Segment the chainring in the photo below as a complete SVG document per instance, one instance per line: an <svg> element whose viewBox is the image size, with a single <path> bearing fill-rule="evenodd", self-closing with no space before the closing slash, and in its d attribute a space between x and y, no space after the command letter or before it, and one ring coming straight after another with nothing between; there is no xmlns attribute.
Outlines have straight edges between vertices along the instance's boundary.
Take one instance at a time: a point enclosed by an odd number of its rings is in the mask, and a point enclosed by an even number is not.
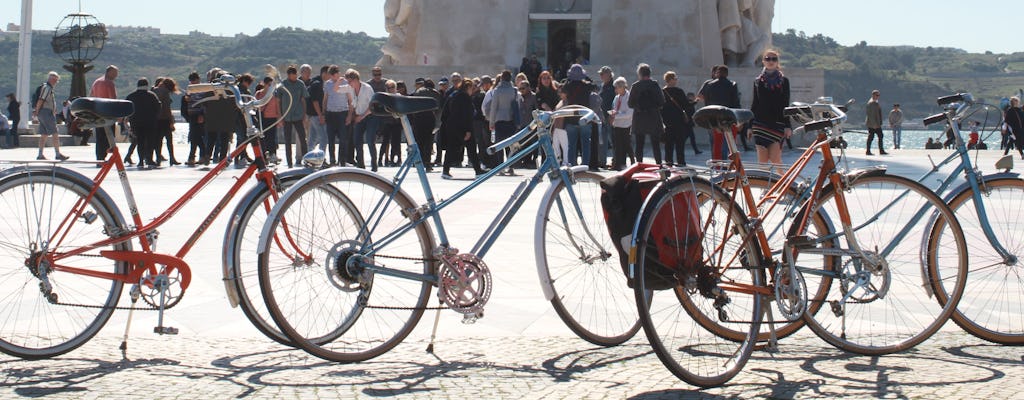
<svg viewBox="0 0 1024 400"><path fill-rule="evenodd" d="M183 297L184 291L181 286L182 280L182 274L177 268L173 268L169 273L164 272L156 274L147 273L142 276L139 281L138 287L140 291L140 296L146 303L155 308L160 307L161 297L161 293L163 293L164 309L168 309L173 307L179 303Z"/></svg>
<svg viewBox="0 0 1024 400"><path fill-rule="evenodd" d="M492 280L490 272L485 263L478 257L472 254L463 253L442 257L442 266L439 274L438 293L439 300L453 310L460 313L470 315L482 315L483 309L489 299L492 289Z"/></svg>
<svg viewBox="0 0 1024 400"><path fill-rule="evenodd" d="M800 271L782 263L779 263L775 271L774 278L774 285L775 302L780 313L787 321L795 321L802 317L807 309L808 299L808 292L805 279Z"/></svg>
<svg viewBox="0 0 1024 400"><path fill-rule="evenodd" d="M881 256L874 252L865 252L865 258L851 258L844 263L842 278L840 282L840 290L842 294L859 303L867 303L884 298L889 290L892 278L888 263Z"/></svg>

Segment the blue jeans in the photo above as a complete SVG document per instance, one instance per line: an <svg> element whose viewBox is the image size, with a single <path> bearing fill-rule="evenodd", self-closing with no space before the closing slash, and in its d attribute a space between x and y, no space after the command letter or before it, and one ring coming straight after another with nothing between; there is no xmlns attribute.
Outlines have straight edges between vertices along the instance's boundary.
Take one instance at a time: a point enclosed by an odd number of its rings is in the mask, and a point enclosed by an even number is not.
<svg viewBox="0 0 1024 400"><path fill-rule="evenodd" d="M608 151L612 142L612 129L611 124L604 120L600 128L600 144L596 147L598 148L597 159L598 163L602 165L607 165Z"/></svg>
<svg viewBox="0 0 1024 400"><path fill-rule="evenodd" d="M375 138L380 124L379 118L373 115L369 115L361 121L355 124L353 135L354 141L356 160L356 165L365 169L363 145L365 143L369 149L371 165L371 169L377 170L376 155L376 142Z"/></svg>
<svg viewBox="0 0 1024 400"><path fill-rule="evenodd" d="M589 126L582 127L576 123L566 122L565 128L567 132L568 142L568 151L569 165L573 166L577 165L577 154L582 149L582 159L584 164L588 164L590 159L591 135Z"/></svg>
<svg viewBox="0 0 1024 400"><path fill-rule="evenodd" d="M309 149L314 149L319 148L323 150L327 150L327 132L326 123L321 123L319 117L315 116L309 116L310 120L309 133Z"/></svg>
<svg viewBox="0 0 1024 400"><path fill-rule="evenodd" d="M896 149L900 149L901 147L901 133L902 129L900 125L896 125L892 127L892 131L894 143L894 148Z"/></svg>

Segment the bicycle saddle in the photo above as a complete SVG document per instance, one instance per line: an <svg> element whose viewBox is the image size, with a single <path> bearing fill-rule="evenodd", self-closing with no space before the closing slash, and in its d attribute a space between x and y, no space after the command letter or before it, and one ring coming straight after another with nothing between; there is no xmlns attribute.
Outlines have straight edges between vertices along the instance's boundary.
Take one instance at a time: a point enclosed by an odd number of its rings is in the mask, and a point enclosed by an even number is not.
<svg viewBox="0 0 1024 400"><path fill-rule="evenodd" d="M745 109L736 109L715 105L703 107L694 114L693 118L695 123L702 128L713 129L738 123L743 124L753 118L752 111Z"/></svg>
<svg viewBox="0 0 1024 400"><path fill-rule="evenodd" d="M395 114L402 114L402 115L434 110L438 108L438 104L436 99L428 97L405 96L387 93L379 92L374 94L371 100L371 110L374 115L391 117Z"/></svg>
<svg viewBox="0 0 1024 400"><path fill-rule="evenodd" d="M114 124L118 118L128 117L134 113L134 106L132 102L125 100L109 99L89 97L83 97L75 100L70 104L69 108L73 116L80 119L83 127L100 127Z"/></svg>

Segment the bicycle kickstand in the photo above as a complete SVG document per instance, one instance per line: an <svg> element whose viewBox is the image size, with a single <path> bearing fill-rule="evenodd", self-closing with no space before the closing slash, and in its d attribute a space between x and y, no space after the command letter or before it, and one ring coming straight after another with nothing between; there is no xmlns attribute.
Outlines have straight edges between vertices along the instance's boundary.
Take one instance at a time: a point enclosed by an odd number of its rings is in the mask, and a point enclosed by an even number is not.
<svg viewBox="0 0 1024 400"><path fill-rule="evenodd" d="M122 361L130 361L127 356L127 343L131 325L132 318L135 310L135 306L141 295L141 291L137 284L133 286L130 292L131 303L122 342L119 347L122 355Z"/></svg>
<svg viewBox="0 0 1024 400"><path fill-rule="evenodd" d="M763 346L763 350L769 353L778 353L778 340L775 328L775 323L770 301L766 307L766 313L768 329L769 335L767 343Z"/></svg>
<svg viewBox="0 0 1024 400"><path fill-rule="evenodd" d="M425 351L431 354L434 354L434 345L437 331L439 326L439 322L440 316L442 309L439 307L436 311L435 318L430 338L429 343Z"/></svg>

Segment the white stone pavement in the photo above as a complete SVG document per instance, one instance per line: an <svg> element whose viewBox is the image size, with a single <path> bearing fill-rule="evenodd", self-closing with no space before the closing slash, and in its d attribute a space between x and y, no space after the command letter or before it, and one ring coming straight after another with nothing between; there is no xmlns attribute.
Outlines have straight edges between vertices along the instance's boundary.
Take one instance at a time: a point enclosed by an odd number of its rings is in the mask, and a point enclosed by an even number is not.
<svg viewBox="0 0 1024 400"><path fill-rule="evenodd" d="M832 349L808 332L786 341L776 359L761 353L729 387L695 392L664 369L647 347L642 334L624 346L612 349L596 348L574 337L544 300L536 277L533 250L533 223L540 194L535 192L485 259L494 275L494 289L485 317L473 325L460 324L461 316L451 312L442 313L437 359L422 351L433 318L426 317L408 341L381 358L354 365L330 364L272 343L251 327L240 311L229 307L221 279L222 240L226 219L222 214L186 259L193 271L193 283L182 302L166 314L167 324L181 329L179 336L159 337L152 333L157 314L150 312L137 313L132 325L131 362L121 364L118 346L128 312L118 312L89 345L54 360L27 362L0 355L0 397L52 395L73 398L222 398L252 395L263 398L298 397L463 397L476 394L484 398L584 398L771 397L775 398L852 396L857 397L972 397L1013 398L1024 386L1021 377L1024 349L991 345L959 332L950 322L939 336L908 353L880 358L854 357ZM456 203L444 213L453 245L468 250L523 177L498 177ZM128 169L144 220L157 216L204 173L190 167L166 167L155 170ZM182 212L160 229L160 251L176 251L239 173L231 168L198 195ZM848 157L852 168L884 163L895 173L915 178L931 167L926 154L943 157L946 150L890 150L890 156L865 157L859 149ZM438 198L455 193L466 181L444 181L435 172L430 179ZM35 149L0 150L0 160L34 160ZM92 146L62 148L75 161L93 160ZM992 172L998 151L982 151L979 164L984 172ZM125 211L126 206L115 178L103 185ZM89 176L97 170L89 164L67 163ZM687 155L689 163L703 164L709 150L700 156ZM188 147L178 144L176 153L183 162ZM460 169L454 175L470 178L472 169ZM784 156L789 161L799 154L789 150ZM423 198L418 190L407 188L414 197ZM381 168L386 176L395 169Z"/></svg>

